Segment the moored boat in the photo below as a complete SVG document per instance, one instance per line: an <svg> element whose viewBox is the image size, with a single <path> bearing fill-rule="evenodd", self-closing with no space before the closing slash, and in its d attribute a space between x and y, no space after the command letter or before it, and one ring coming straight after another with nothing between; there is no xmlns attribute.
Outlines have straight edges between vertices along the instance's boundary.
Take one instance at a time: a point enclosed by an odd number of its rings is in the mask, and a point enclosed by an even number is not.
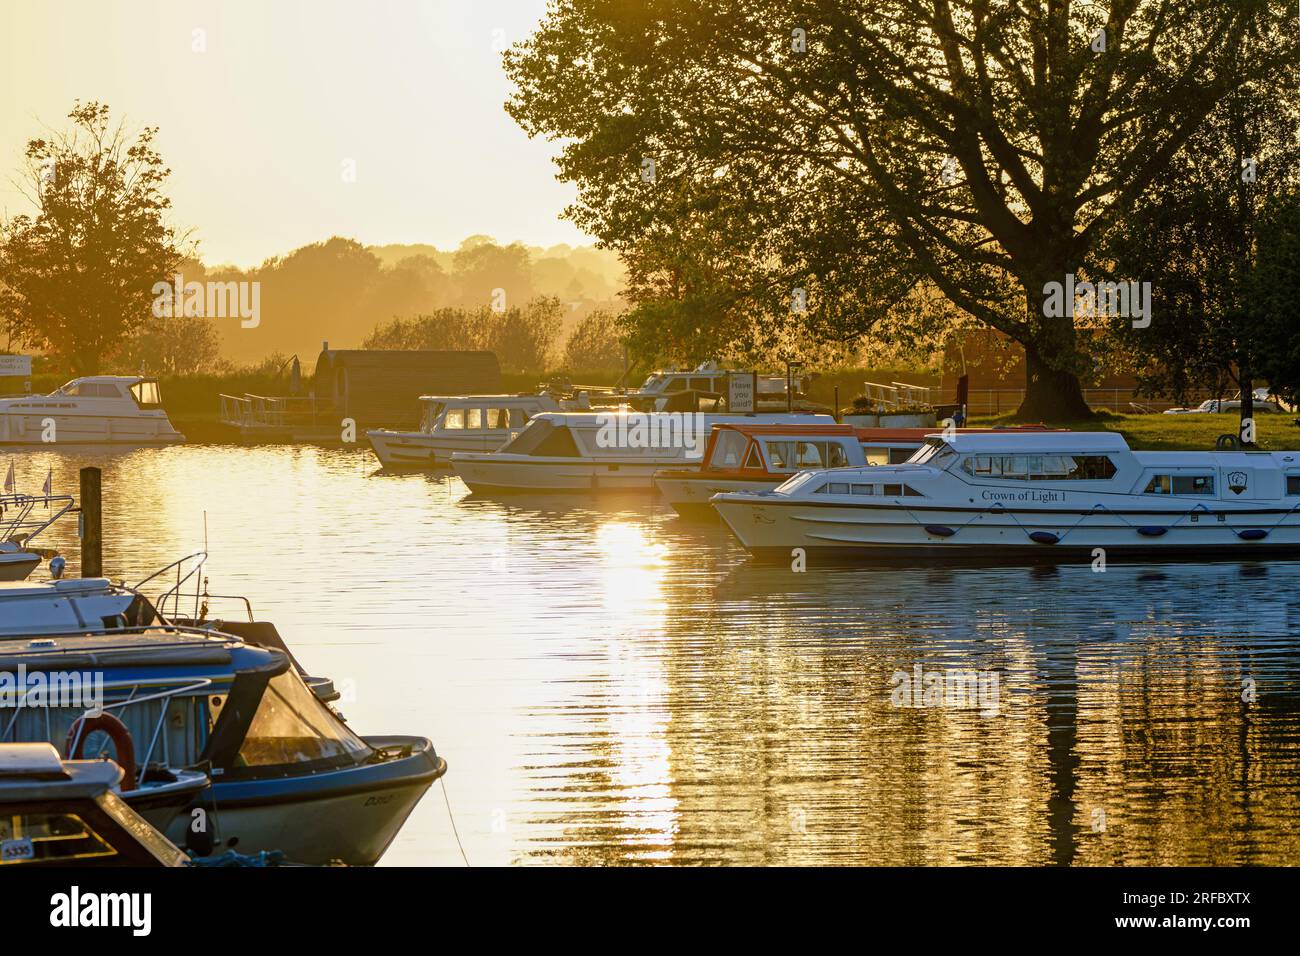
<svg viewBox="0 0 1300 956"><path fill-rule="evenodd" d="M386 468L415 468L448 465L454 452L489 452L498 448L525 427L532 417L545 411L561 411L561 405L547 394L534 395L454 396L421 396L421 423L418 431L400 431L388 429L370 429L365 433L382 466Z"/></svg>
<svg viewBox="0 0 1300 956"><path fill-rule="evenodd" d="M796 547L810 558L889 562L906 557L980 562L1067 561L1219 557L1300 556L1300 452L1133 452L1119 434L1092 432L1005 432L932 435L911 460L904 464L801 472L770 492L733 491L715 495L712 503L742 544L755 555L789 560Z"/></svg>
<svg viewBox="0 0 1300 956"><path fill-rule="evenodd" d="M521 433L496 452L480 454L458 453L452 456L452 467L474 493L654 491L654 472L667 467L696 465L702 458L712 425L727 422L810 424L835 424L828 415L769 414L747 415L690 412L546 413L535 417Z"/></svg>
<svg viewBox="0 0 1300 956"><path fill-rule="evenodd" d="M205 555L198 554L165 568L142 583L176 568L176 584L154 603L135 589L97 578L0 585L0 683L22 679L21 700L0 699L0 741L43 741L66 747L70 755L111 751L127 772L121 797L179 844L201 855L235 849L242 853L279 850L297 863L376 863L424 792L447 768L425 737L359 737L326 702L337 697L330 682L306 676L269 622L256 622L246 600L247 621L206 620L209 604L219 597L195 593L192 617L180 618L181 586L197 575ZM31 688L59 687L77 694L74 698L32 695Z"/></svg>
<svg viewBox="0 0 1300 956"><path fill-rule="evenodd" d="M159 385L156 379L137 376L118 376L100 375L74 379L49 395L25 395L0 398L0 444L42 444L55 446L74 444L158 444L184 441L184 436L173 428L163 407Z"/></svg>
<svg viewBox="0 0 1300 956"><path fill-rule="evenodd" d="M934 431L930 428L855 427L848 425L808 425L723 423L715 425L700 468L664 469L655 474L655 483L666 501L683 516L703 520L718 517L710 502L713 495L729 491L770 491L799 471L846 467L905 463ZM1017 431L1043 431L1043 426L1018 426ZM955 429L954 433L980 432L988 429Z"/></svg>
<svg viewBox="0 0 1300 956"><path fill-rule="evenodd" d="M190 859L119 797L125 772L115 762L103 760L63 760L50 743L0 743L0 870L36 867L176 867L188 865Z"/></svg>
<svg viewBox="0 0 1300 956"><path fill-rule="evenodd" d="M130 783L121 789L128 805L145 796L151 779L206 767L211 780L178 805L169 804L163 829L174 842L201 855L236 848L242 853L278 850L299 863L368 865L377 862L427 788L446 771L446 764L423 737L359 737L306 686L283 651L255 646L219 632L174 626L156 626L0 640L0 669L47 687L97 684L95 707L83 700L46 700L43 706L0 707L1 741L44 742L67 746L72 757L95 754L99 733L107 738ZM162 822L146 800L141 814L157 826Z"/></svg>

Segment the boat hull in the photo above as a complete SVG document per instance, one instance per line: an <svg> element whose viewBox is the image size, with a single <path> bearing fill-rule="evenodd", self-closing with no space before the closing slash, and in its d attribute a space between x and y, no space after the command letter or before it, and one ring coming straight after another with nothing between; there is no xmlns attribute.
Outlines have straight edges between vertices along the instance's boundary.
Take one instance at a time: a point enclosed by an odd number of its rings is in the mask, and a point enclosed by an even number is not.
<svg viewBox="0 0 1300 956"><path fill-rule="evenodd" d="M372 448L383 467L389 469L446 467L450 465L452 455L458 452L492 452L507 440L509 436L505 431L494 435L472 435L454 436L434 435L424 432L401 432L385 430L373 430L366 433Z"/></svg>
<svg viewBox="0 0 1300 956"><path fill-rule="evenodd" d="M1120 512L1098 511L971 510L895 505L859 506L753 499L723 495L712 504L744 547L760 559L789 562L796 548L820 563L894 564L905 559L986 564L1089 563L1102 556L1107 561L1205 559L1209 558L1300 557L1300 512L1271 509L1229 509L1195 514L1165 510Z"/></svg>
<svg viewBox="0 0 1300 956"><path fill-rule="evenodd" d="M528 460L529 456L509 456L497 454L488 459L456 457L451 465L473 493L484 494L560 492L655 492L655 472L671 465L681 467L681 457L666 460L644 459L625 459L599 462L581 459Z"/></svg>
<svg viewBox="0 0 1300 956"><path fill-rule="evenodd" d="M0 445L42 445L60 447L74 444L95 445L112 444L135 445L184 443L185 436L174 429L166 416L143 413L138 416L52 413L36 414L0 412ZM51 433L55 440L46 444L45 437ZM45 423L51 419L54 423L51 431Z"/></svg>
<svg viewBox="0 0 1300 956"><path fill-rule="evenodd" d="M666 475L661 473L655 477L655 484L663 498L685 519L701 521L718 521L718 515L709 501L714 494L734 491L757 491L774 489L786 476L779 478L749 479L710 477L702 475Z"/></svg>
<svg viewBox="0 0 1300 956"><path fill-rule="evenodd" d="M12 582L25 580L28 576L39 564L42 559L39 555L29 552L0 552L0 581Z"/></svg>
<svg viewBox="0 0 1300 956"><path fill-rule="evenodd" d="M317 865L340 863L356 866L373 865L379 860L429 786L446 772L447 766L427 739L407 737L365 738L372 747L411 746L409 756L342 769L303 775L241 781L221 781L213 785L210 798L199 799L189 810L204 807L212 832L214 854L233 848L245 854L279 849L290 862ZM187 844L193 816L186 812L173 821L166 834L181 847Z"/></svg>

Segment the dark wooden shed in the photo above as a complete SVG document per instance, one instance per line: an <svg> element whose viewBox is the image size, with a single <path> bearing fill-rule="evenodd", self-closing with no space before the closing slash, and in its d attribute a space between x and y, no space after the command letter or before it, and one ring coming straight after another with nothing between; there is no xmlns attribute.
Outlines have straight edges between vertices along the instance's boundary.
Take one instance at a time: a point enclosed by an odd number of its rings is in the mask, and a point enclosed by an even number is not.
<svg viewBox="0 0 1300 956"><path fill-rule="evenodd" d="M418 396L428 394L456 395L498 393L501 389L501 374L497 357L490 351L326 350L320 353L315 369L313 386L318 405L331 404L338 416L353 418L359 428L392 427L413 428L418 424L420 413Z"/></svg>

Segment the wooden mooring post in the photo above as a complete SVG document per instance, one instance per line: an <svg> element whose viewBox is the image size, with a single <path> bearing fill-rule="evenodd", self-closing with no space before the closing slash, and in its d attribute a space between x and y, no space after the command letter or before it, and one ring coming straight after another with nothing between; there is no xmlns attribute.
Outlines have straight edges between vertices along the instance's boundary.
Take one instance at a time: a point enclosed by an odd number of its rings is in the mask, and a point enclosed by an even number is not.
<svg viewBox="0 0 1300 956"><path fill-rule="evenodd" d="M98 467L85 467L80 470L80 492L81 574L83 578L102 576L102 473Z"/></svg>

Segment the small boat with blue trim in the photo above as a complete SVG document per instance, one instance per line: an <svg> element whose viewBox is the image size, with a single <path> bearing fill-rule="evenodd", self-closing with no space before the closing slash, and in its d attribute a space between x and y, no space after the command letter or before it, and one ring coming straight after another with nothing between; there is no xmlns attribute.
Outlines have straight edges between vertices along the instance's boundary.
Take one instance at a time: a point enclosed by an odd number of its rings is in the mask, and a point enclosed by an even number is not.
<svg viewBox="0 0 1300 956"><path fill-rule="evenodd" d="M304 675L271 625L253 620L234 622L204 620L212 595L197 596L194 617L162 616L158 607L176 607L180 584L192 577L177 568L177 584L154 604L137 589L96 578L0 585L0 742L47 742L63 748L69 758L110 754L123 768L122 798L179 845L200 856L232 850L245 854L276 850L298 863L368 865L378 861L426 790L448 767L427 738L410 736L359 736L327 702L337 696L330 683Z"/></svg>
<svg viewBox="0 0 1300 956"><path fill-rule="evenodd" d="M803 549L808 557L885 563L906 557L999 563L1092 561L1102 554L1109 560L1279 556L1300 557L1300 451L1134 452L1116 432L996 432L932 435L907 463L801 472L770 492L734 491L714 495L711 502L741 543L754 555L790 560L792 549Z"/></svg>

